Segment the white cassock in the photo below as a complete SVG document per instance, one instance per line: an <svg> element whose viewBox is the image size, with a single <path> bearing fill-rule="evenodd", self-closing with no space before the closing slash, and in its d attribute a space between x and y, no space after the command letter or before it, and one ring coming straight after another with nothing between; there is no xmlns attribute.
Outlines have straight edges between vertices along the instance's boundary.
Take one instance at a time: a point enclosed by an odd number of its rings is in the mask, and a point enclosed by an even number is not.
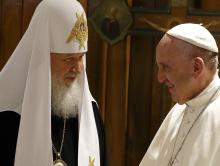
<svg viewBox="0 0 220 166"><path fill-rule="evenodd" d="M171 157L175 159L172 165L185 166L220 166L220 90L219 92L220 84L220 80L216 72L214 80L210 83L208 87L204 90L196 97L192 99L185 104L181 105L177 104L173 107L165 119L148 149L146 153L139 166L168 166ZM182 143L185 138L184 144ZM194 123L195 119L197 121Z"/></svg>

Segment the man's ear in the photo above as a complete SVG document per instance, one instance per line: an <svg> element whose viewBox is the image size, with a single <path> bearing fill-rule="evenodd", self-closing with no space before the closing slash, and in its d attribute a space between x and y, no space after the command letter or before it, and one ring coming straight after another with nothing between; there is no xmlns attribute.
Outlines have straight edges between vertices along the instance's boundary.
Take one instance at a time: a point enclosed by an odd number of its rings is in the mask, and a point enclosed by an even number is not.
<svg viewBox="0 0 220 166"><path fill-rule="evenodd" d="M193 76L194 78L198 78L201 74L205 66L204 60L200 57L197 57L193 59L194 63L193 61Z"/></svg>

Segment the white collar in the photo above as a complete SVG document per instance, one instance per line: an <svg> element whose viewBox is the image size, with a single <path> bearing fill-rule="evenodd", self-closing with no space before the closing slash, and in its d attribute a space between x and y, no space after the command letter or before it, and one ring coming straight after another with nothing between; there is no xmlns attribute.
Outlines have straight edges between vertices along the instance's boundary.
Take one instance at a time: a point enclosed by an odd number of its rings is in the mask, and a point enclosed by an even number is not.
<svg viewBox="0 0 220 166"><path fill-rule="evenodd" d="M203 106L209 101L209 100L220 86L220 80L218 74L218 69L217 72L215 74L214 78L208 86L198 95L192 99L186 102L186 106L187 105L193 110L197 110L195 109ZM210 102L216 99L217 96L215 96Z"/></svg>

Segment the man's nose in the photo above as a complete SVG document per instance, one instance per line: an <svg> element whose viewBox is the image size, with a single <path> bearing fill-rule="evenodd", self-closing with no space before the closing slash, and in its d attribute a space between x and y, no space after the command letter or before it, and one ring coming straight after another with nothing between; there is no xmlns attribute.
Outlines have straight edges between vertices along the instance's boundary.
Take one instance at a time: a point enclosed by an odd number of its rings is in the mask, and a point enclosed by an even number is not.
<svg viewBox="0 0 220 166"><path fill-rule="evenodd" d="M82 66L83 66L81 61L76 61L72 64L71 69L71 71L78 73L81 73L82 71Z"/></svg>
<svg viewBox="0 0 220 166"><path fill-rule="evenodd" d="M160 70L158 70L158 75L157 73L158 81L158 82L163 83L166 79L166 75L164 74L165 73Z"/></svg>

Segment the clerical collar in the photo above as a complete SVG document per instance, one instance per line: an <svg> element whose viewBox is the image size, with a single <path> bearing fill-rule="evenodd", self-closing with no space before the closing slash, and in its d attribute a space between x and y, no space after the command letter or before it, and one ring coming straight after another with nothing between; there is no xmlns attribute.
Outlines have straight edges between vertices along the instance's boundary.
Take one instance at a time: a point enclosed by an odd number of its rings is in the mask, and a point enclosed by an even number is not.
<svg viewBox="0 0 220 166"><path fill-rule="evenodd" d="M207 102L220 86L220 80L218 74L218 69L217 72L215 74L214 78L210 84L198 95L192 99L186 102L186 106L187 104L192 110L196 110L196 108L201 107L205 104L207 103ZM210 102L212 102L218 95L214 97Z"/></svg>

